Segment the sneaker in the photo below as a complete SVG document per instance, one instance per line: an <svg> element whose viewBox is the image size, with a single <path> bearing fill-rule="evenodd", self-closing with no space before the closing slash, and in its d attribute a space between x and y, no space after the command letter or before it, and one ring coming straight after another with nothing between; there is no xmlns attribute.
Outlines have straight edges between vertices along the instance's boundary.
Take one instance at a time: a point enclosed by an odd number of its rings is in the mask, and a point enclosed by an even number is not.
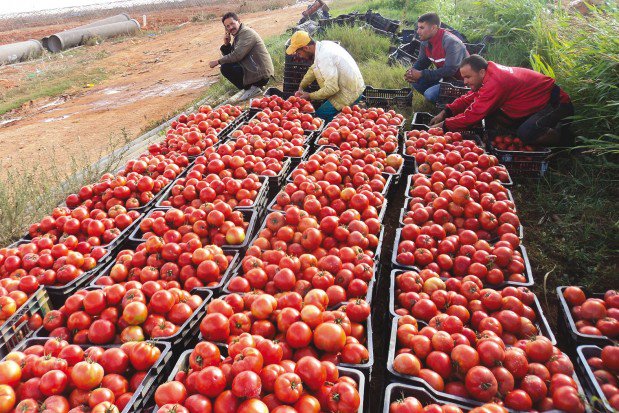
<svg viewBox="0 0 619 413"><path fill-rule="evenodd" d="M238 102L240 98L246 91L242 89L243 90L238 91L238 92L228 99L229 103L234 103Z"/></svg>
<svg viewBox="0 0 619 413"><path fill-rule="evenodd" d="M250 89L245 90L245 92L240 98L239 96L238 102L244 101L250 99L263 93L262 89L256 86L251 86Z"/></svg>

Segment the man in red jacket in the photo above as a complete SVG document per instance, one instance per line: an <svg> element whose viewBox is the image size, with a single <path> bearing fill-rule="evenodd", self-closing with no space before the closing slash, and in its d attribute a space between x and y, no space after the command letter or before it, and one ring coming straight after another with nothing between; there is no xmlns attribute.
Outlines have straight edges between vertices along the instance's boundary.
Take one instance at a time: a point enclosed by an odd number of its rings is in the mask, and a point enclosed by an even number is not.
<svg viewBox="0 0 619 413"><path fill-rule="evenodd" d="M439 96L439 83L441 79L448 80L462 80L459 71L459 65L468 54L464 43L452 33L442 28L439 16L435 13L427 13L419 16L417 33L421 42L418 59L412 68L406 72L405 79L420 93L429 101L436 102Z"/></svg>
<svg viewBox="0 0 619 413"><path fill-rule="evenodd" d="M503 66L486 60L477 54L463 59L460 69L464 81L471 91L452 102L432 120L432 124L451 131L465 130L472 125L479 123L482 119L486 119L486 127L490 129L501 128L517 130L517 135L525 144L544 145L554 145L560 142L560 126L569 123L566 119L575 113L569 96L556 84L554 79L529 69Z"/></svg>

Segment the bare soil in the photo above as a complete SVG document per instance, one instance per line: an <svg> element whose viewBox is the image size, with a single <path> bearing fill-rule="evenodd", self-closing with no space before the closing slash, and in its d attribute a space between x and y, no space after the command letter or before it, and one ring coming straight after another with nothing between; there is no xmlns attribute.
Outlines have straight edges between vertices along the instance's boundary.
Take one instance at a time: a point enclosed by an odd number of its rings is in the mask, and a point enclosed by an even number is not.
<svg viewBox="0 0 619 413"><path fill-rule="evenodd" d="M157 122L188 106L203 94L212 82L218 78L219 70L208 68L208 62L217 58L223 35L223 29L218 19L201 22L189 22L196 13L220 15L227 6L219 4L209 8L172 10L148 16L150 28L155 31L162 26L177 25L176 29L158 34L147 33L119 41L108 41L99 45L84 47L72 54L68 53L61 58L43 59L0 68L0 89L20 86L30 74L42 71L66 70L71 71L103 69L109 76L96 86L78 85L65 95L32 101L0 118L0 163L4 169L19 170L52 162L61 165L73 158L92 159L92 155L98 155L108 146L110 135L119 136L124 129L130 138L134 138ZM245 14L240 19L256 30L264 38L283 33L299 19L307 4L300 3L283 9ZM23 28L29 38L55 32L45 28ZM54 28L76 27L80 22L69 22ZM55 154L55 159L49 159L52 148ZM264 0L265 7L274 2Z"/></svg>

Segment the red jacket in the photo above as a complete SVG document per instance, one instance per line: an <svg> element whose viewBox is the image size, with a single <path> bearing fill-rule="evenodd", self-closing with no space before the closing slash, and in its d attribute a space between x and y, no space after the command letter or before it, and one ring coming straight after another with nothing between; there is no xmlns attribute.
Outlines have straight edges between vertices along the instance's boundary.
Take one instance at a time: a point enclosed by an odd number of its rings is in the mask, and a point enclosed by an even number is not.
<svg viewBox="0 0 619 413"><path fill-rule="evenodd" d="M488 62L488 68L481 87L477 92L470 91L445 107L450 117L445 120L444 125L447 130L461 130L477 123L493 112L500 110L509 117L515 119L527 117L539 111L549 103L551 92L555 85L554 79L529 69L503 66L492 62ZM560 103L570 103L570 97L561 89L560 96Z"/></svg>

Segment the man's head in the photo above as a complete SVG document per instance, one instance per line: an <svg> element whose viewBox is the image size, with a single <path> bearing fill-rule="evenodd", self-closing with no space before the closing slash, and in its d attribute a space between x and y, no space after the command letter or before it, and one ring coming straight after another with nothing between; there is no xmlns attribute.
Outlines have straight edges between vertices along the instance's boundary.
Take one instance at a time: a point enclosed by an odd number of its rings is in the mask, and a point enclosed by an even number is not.
<svg viewBox="0 0 619 413"><path fill-rule="evenodd" d="M305 60L313 60L315 52L315 42L309 35L306 31L297 31L292 35L290 40L290 44L286 50L287 55L293 55L295 54Z"/></svg>
<svg viewBox="0 0 619 413"><path fill-rule="evenodd" d="M417 33L421 41L426 41L430 39L437 33L440 28L441 23L438 14L434 13L425 13L418 18L418 24Z"/></svg>
<svg viewBox="0 0 619 413"><path fill-rule="evenodd" d="M236 35L240 27L241 23L237 14L233 12L228 12L222 16L222 22L227 32L233 35Z"/></svg>
<svg viewBox="0 0 619 413"><path fill-rule="evenodd" d="M470 87L473 91L477 91L482 86L484 78L486 74L488 63L484 58L476 54L474 54L462 60L460 67L460 73L466 86Z"/></svg>

